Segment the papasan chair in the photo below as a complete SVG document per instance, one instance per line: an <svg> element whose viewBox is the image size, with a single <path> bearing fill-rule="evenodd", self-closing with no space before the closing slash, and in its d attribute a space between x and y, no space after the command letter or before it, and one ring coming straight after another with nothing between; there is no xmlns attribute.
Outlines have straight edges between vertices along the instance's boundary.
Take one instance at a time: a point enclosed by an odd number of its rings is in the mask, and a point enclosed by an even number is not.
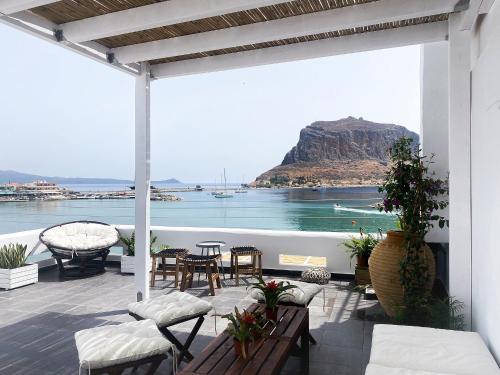
<svg viewBox="0 0 500 375"><path fill-rule="evenodd" d="M93 221L74 221L64 223L50 227L41 232L39 236L40 241L47 247L52 254L52 256L57 262L61 277L78 277L95 275L105 271L105 262L111 247L115 245L119 242L119 234L115 227L105 223ZM63 266L63 259L70 259L69 266ZM98 262L92 262L94 258L101 258Z"/></svg>

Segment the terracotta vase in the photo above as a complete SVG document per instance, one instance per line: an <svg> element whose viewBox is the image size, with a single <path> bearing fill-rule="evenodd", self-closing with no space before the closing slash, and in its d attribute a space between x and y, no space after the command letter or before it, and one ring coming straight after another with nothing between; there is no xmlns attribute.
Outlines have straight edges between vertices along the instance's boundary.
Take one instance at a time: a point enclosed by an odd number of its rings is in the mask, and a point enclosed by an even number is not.
<svg viewBox="0 0 500 375"><path fill-rule="evenodd" d="M386 238L378 243L374 249L369 259L369 271L372 284L378 299L384 310L389 317L393 317L397 314L399 307L403 302L404 291L400 281L400 266L405 253L404 244L404 236L403 232L397 231L389 231ZM421 253L425 260L429 274L429 278L427 288L430 294L435 278L435 263L433 254L431 249L426 244L421 248Z"/></svg>
<svg viewBox="0 0 500 375"><path fill-rule="evenodd" d="M242 343L234 338L233 342L235 353L237 357L241 357L245 359L248 357L249 353L249 342L245 341Z"/></svg>
<svg viewBox="0 0 500 375"><path fill-rule="evenodd" d="M357 255L357 266L360 267L368 267L368 257L364 256Z"/></svg>
<svg viewBox="0 0 500 375"><path fill-rule="evenodd" d="M277 308L273 309L268 307L266 307L265 312L266 318L267 320L271 320L276 322L277 320L278 309Z"/></svg>

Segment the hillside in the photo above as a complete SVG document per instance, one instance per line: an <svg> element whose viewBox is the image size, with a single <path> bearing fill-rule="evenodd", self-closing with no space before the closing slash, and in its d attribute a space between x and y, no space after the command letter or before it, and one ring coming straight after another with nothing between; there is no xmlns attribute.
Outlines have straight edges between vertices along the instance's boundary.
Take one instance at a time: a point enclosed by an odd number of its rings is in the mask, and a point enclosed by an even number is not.
<svg viewBox="0 0 500 375"><path fill-rule="evenodd" d="M377 185L381 183L387 170L388 160L387 150L398 139L403 136L409 137L418 142L418 135L399 125L378 123L365 120L361 118L350 117L334 121L321 121L315 122L301 130L298 143L285 156L281 164L258 176L255 182L257 186L287 185L296 186L321 184L326 185Z"/></svg>
<svg viewBox="0 0 500 375"><path fill-rule="evenodd" d="M44 176L24 173L10 170L0 170L0 184L10 183L8 182L26 183L38 180L43 180L60 184L130 184L134 182L131 180L104 178L94 178L70 177ZM182 183L174 178L157 181L153 181L152 183L162 184L175 183Z"/></svg>

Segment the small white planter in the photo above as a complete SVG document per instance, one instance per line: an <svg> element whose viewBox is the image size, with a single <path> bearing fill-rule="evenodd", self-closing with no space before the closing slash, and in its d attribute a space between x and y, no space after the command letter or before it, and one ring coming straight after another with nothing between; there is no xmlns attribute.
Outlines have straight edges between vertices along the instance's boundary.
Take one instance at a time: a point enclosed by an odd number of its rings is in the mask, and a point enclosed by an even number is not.
<svg viewBox="0 0 500 375"><path fill-rule="evenodd" d="M37 283L38 281L38 264L32 264L13 269L0 269L0 288L10 290L8 289L12 289L30 284Z"/></svg>
<svg viewBox="0 0 500 375"><path fill-rule="evenodd" d="M134 274L135 272L135 258L134 256L122 255L121 258L121 273L129 273ZM148 269L150 270L152 266L152 262L150 257L148 263Z"/></svg>

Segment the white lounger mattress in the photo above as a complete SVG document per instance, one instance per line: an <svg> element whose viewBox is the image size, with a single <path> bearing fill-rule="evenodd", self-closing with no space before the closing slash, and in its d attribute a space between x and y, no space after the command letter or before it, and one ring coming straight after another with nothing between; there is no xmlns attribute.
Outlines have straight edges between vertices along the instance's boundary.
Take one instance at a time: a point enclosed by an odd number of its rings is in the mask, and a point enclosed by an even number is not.
<svg viewBox="0 0 500 375"><path fill-rule="evenodd" d="M374 327L370 360L370 364L367 369L366 375L426 375L430 374L477 375L500 375L500 371L497 365L480 336L474 332L467 332L408 326L384 325L379 324Z"/></svg>

